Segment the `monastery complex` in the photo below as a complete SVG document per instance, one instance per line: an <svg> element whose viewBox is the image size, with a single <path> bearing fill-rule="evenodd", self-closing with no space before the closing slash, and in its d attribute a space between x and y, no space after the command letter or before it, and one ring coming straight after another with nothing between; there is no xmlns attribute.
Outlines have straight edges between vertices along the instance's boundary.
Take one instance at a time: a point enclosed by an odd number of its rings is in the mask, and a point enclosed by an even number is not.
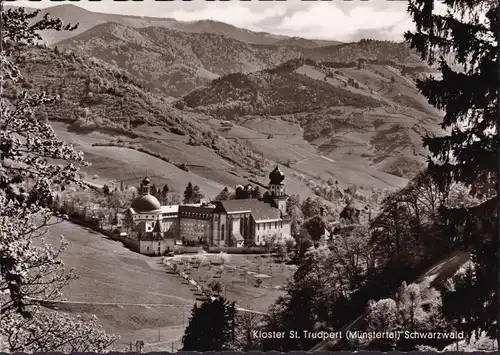
<svg viewBox="0 0 500 355"><path fill-rule="evenodd" d="M122 226L126 226L127 233L123 236L126 242L137 249L143 254L150 255L163 255L173 250L175 244L204 245L216 247L226 247L263 246L269 238L273 238L277 241L284 241L291 237L290 219L286 212L287 197L283 183L285 176L277 165L269 175L268 190L261 199L252 198L215 201L205 203L178 205L162 206L156 197L150 194L151 181L147 178L142 181L140 191L140 196L132 202L131 207L125 212Z"/></svg>

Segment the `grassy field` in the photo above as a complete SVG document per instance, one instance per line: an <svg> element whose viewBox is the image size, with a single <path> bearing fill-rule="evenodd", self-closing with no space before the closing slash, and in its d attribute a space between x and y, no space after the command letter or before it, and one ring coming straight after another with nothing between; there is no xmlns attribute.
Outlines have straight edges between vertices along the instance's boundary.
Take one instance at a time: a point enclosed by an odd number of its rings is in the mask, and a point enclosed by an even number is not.
<svg viewBox="0 0 500 355"><path fill-rule="evenodd" d="M69 244L61 256L67 268L74 267L80 278L71 282L63 291L66 301L54 304L59 310L82 315L97 315L100 322L108 332L122 336L116 344L116 350L122 351L137 340L143 340L145 344L144 351L170 351L173 343L174 349L178 348L192 308L198 296L194 287L175 274L168 271L160 258L143 256L127 249L123 245L87 228L65 221L51 226L46 240L54 246L58 246L60 235L64 235ZM243 308L263 312L284 292L275 286L282 286L293 270L290 266L275 264L270 259L252 255L232 255L226 264L221 280L227 287L225 295ZM263 284L258 288L254 287L252 272L262 274ZM198 277L210 277L211 270L200 268Z"/></svg>
<svg viewBox="0 0 500 355"><path fill-rule="evenodd" d="M297 124L287 122L277 118L269 119L256 118L248 119L240 120L239 125L235 125L228 131L220 134L227 138L236 138L244 142L250 147L261 154L266 158L271 160L285 162L289 160L292 162L317 155L313 146L304 140L302 130Z"/></svg>
<svg viewBox="0 0 500 355"><path fill-rule="evenodd" d="M214 260L220 257L216 254L204 254L201 258L206 261L196 268L192 268L189 274L193 279L201 285L209 282L213 279L220 281L224 289L222 294L229 299L236 302L238 306L247 309L263 312L267 312L269 306L280 296L284 294L283 288L288 280L293 274L295 267L281 263L276 263L270 255L226 255L228 260L222 265L214 265L210 263L210 259ZM182 267L189 264L189 261L199 257L197 256L178 256L167 259L171 263L176 264ZM262 279L262 284L256 288L256 278ZM220 277L217 277L217 270L222 270Z"/></svg>
<svg viewBox="0 0 500 355"><path fill-rule="evenodd" d="M80 277L65 288L63 293L68 302L56 305L60 310L78 314L96 314L107 331L123 337L116 345L118 350L122 350L132 342L143 340L147 345L145 350L150 351L159 349L150 344L164 342L155 346L164 346L168 351L173 341L177 346L183 334L183 330L196 297L190 287L182 283L180 279L168 274L158 258L151 258L133 252L123 247L120 242L112 241L100 234L86 228L66 222L62 222L51 227L47 241L56 246L60 235L64 235L69 244L68 248L62 253L62 258L67 268L74 267Z"/></svg>
<svg viewBox="0 0 500 355"><path fill-rule="evenodd" d="M188 165L190 171L186 172L169 163L144 153L121 147L102 147L92 146L93 143L109 142L114 138L121 138L96 131L86 134L73 132L64 124L53 121L52 125L60 138L73 144L84 153L86 160L92 164L89 168L83 169L87 176L97 175L98 184L105 184L107 180L124 181L130 185L138 183L146 174L150 176L154 184L159 185L167 183L171 192L183 193L188 181L198 185L207 197L213 198L226 186L232 190L237 184L246 185L249 181L244 177L250 174L239 169L233 170L232 165L218 156L204 147L193 147L182 143L183 138L153 127L140 126L141 133L154 135L159 131L158 140L162 143L156 143L152 136L151 143L144 144L152 150L168 156L172 163L182 162ZM290 176L286 181L288 193L298 193L303 200L314 193L304 184ZM267 186L268 180L267 173L257 179ZM238 126L239 130L243 130L252 134L260 134L255 131ZM272 143L270 147L262 146L262 150L276 151ZM274 158L284 158L281 154ZM288 153L287 157L293 157L292 153ZM131 138L120 137L127 141Z"/></svg>
<svg viewBox="0 0 500 355"><path fill-rule="evenodd" d="M367 189L377 188L381 189L386 188L398 188L406 185L407 180L402 178L375 170L359 164L345 162L332 162L320 157L316 157L298 163L293 166L294 170L306 175L314 172L314 176L321 177L322 181L331 178L334 180L338 180L341 185L345 182L349 182L349 184L360 186Z"/></svg>

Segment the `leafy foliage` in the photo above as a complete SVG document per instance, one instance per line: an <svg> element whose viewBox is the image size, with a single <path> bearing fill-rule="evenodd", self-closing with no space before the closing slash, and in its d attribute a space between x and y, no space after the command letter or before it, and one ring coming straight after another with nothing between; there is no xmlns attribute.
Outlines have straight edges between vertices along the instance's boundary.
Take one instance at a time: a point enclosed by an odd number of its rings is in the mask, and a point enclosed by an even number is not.
<svg viewBox="0 0 500 355"><path fill-rule="evenodd" d="M446 112L441 126L450 132L442 137L427 136L424 141L435 159L430 162L430 168L435 177L445 185L460 182L471 188L471 195L490 198L487 202L472 208L449 211L450 224L463 226L462 242L470 247L474 266L474 272L467 288L478 297L472 306L476 308L463 320L472 327L468 328L469 335L484 329L494 333L494 317L498 312L498 305L495 296L498 252L498 228L495 223L496 217L495 205L498 198L493 189L499 178L497 174L498 154L498 137L496 124L499 115L498 108L498 35L499 31L498 2L486 0L444 0L450 11L444 15L433 14L435 1L419 0L410 0L408 10L416 25L416 31L407 33L405 37L412 47L417 50L428 63L438 62L442 76L441 80L432 77L417 82L417 86L432 105ZM445 61L444 54L454 52L455 62L465 67L463 72L456 72ZM463 318L464 314L456 312L457 320ZM445 300L453 300L450 295Z"/></svg>
<svg viewBox="0 0 500 355"><path fill-rule="evenodd" d="M62 189L71 184L81 185L76 164L84 163L82 155L70 146L59 140L48 123L35 117L34 110L57 100L42 94L23 91L14 100L1 96L0 119L0 262L1 269L0 288L1 307L0 334L6 338L8 350L28 352L43 351L105 351L115 340L114 336L107 335L95 321L83 322L65 315L42 309L41 304L61 297L61 289L76 276L72 270L67 273L58 255L66 246L64 240L58 249L44 242L43 237L55 214L52 210L55 199L54 186ZM16 55L41 37L37 33L42 30L61 30L74 28L58 20L45 17L38 21L31 21L37 14L27 14L23 8L5 10L1 8L2 36L0 59L2 67L0 82L3 90L7 82L18 82L22 77L17 67Z"/></svg>
<svg viewBox="0 0 500 355"><path fill-rule="evenodd" d="M279 115L315 111L330 106L378 107L382 103L372 98L363 96L293 72L277 72L269 70L248 74L234 73L213 81L206 87L191 92L181 99L187 106L212 115L221 119L233 119L246 115Z"/></svg>
<svg viewBox="0 0 500 355"><path fill-rule="evenodd" d="M430 331L443 333L450 331L450 328L444 319L441 313L441 298L438 292L434 288L426 289L418 284L414 283L409 285L403 283L396 294L394 298L389 298L376 301L370 301L366 318L367 330L372 331L417 331L426 332ZM370 345L370 349L391 347L400 350L411 351L422 345L433 346L441 348L451 340L421 339L406 339L403 337L399 341L389 340L384 344L374 342Z"/></svg>
<svg viewBox="0 0 500 355"><path fill-rule="evenodd" d="M195 203L199 203L200 201L203 197L203 195L200 190L199 186L196 185L194 186L189 182L184 192L184 203L187 204Z"/></svg>
<svg viewBox="0 0 500 355"><path fill-rule="evenodd" d="M253 331L260 329L262 321L262 315L251 312L240 312L236 315L235 328L235 336L232 342L232 351L245 351L260 350L260 340L253 335Z"/></svg>

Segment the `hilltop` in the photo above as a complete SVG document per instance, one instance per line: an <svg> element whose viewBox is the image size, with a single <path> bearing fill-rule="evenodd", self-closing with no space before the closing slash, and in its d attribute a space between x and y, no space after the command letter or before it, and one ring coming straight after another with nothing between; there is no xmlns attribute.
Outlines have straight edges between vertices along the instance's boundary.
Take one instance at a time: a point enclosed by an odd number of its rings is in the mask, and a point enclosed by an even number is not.
<svg viewBox="0 0 500 355"><path fill-rule="evenodd" d="M327 62L320 63L310 60L293 60L274 68L247 74L239 73L227 75L211 82L208 86L195 90L176 102L175 106L189 112L199 112L224 120L229 120L249 128L257 129L266 122L276 120L297 124L301 130L293 134L300 134L307 144L321 155L338 163L343 162L372 170L408 178L423 166L427 153L421 146L421 136L427 133L440 134L438 126L441 114L433 109L418 92L410 77L416 72L405 73L405 66L379 64L378 60L343 64ZM317 174L327 168L304 166L308 159L297 154L291 157L290 166L295 169L310 169ZM266 128L259 131L267 132L270 139L274 132ZM265 154L264 148L260 153Z"/></svg>
<svg viewBox="0 0 500 355"><path fill-rule="evenodd" d="M45 42L50 45L84 32L91 28L104 23L111 22L136 28L151 27L163 27L169 29L192 33L211 33L225 36L242 42L267 45L272 44L278 44L282 45L290 39L299 43L307 43L307 46L317 46L332 45L340 43L336 41L314 40L308 40L296 37L292 38L290 37L262 32L255 32L240 28L221 22L210 20L203 20L188 22L179 21L172 18L161 18L141 16L136 16L102 13L89 11L76 5L69 4L67 5L58 5L45 8L40 11L39 17L43 17L47 12L53 17L61 19L66 23L79 23L78 29L73 32L66 32L46 31L43 35ZM25 7L31 11L35 11L36 9ZM14 6L6 6L7 9Z"/></svg>
<svg viewBox="0 0 500 355"><path fill-rule="evenodd" d="M300 56L300 52L297 48L280 46L265 46L250 44L217 34L209 33L189 33L158 27L135 28L114 23L105 23L66 40L56 44L58 48L75 50L78 54L86 54L126 70L140 82L149 88L171 96L178 97L224 74L235 72L250 72L275 66L287 60Z"/></svg>
<svg viewBox="0 0 500 355"><path fill-rule="evenodd" d="M25 72L33 76L24 85L62 94L62 102L42 114L52 121L65 121L64 125L55 125L61 135L80 146L95 164L90 172L113 179L124 178L119 168L132 160L129 179L138 179L148 168L161 178L168 172L177 191L181 191L186 179L195 179L213 196L220 188L253 181L266 184L266 170L270 160L285 165L290 193L299 193L302 198L318 193L317 189L333 179L345 186L355 185L369 189L401 187L423 165L427 152L421 148L421 135L438 131L439 113L432 110L415 88L412 79L433 71L420 62L405 43L365 40L353 43L315 47L313 41L296 38L279 38L277 44L253 44L215 33L182 32L164 27L135 27L114 22L104 22L59 43L51 50L37 48L24 61ZM213 22L198 22L200 32ZM232 120L232 127L221 124L221 120ZM176 167L182 165L189 170L187 175ZM73 7L57 6L72 13ZM152 152L157 158L145 157ZM219 29L231 27L223 23Z"/></svg>
<svg viewBox="0 0 500 355"><path fill-rule="evenodd" d="M142 87L127 73L116 68L70 52L60 52L40 47L33 47L19 54L17 60L24 77L20 83L7 82L3 96L14 100L22 88L61 96L56 103L42 107L36 114L37 118L50 121L59 138L75 145L92 165L82 171L85 179L99 185L122 181L130 185L138 183L145 175L149 175L157 185L168 184L172 193L182 194L188 181L199 186L206 197L213 198L226 186L233 189L237 184L258 183L263 188L267 186L270 160L281 161L283 157L268 158L257 152L241 137L227 137L218 120L204 114L183 111L171 106L166 100ZM326 185L327 175L315 176L287 169L287 189L290 194L299 194L302 199L315 195L314 187ZM389 179L368 181L367 187L401 186L402 182ZM281 144L279 140L266 140L266 144ZM337 204L339 208L343 205L340 199ZM285 123L293 129L293 123Z"/></svg>
<svg viewBox="0 0 500 355"><path fill-rule="evenodd" d="M99 173L110 178L140 178L150 169L158 167L160 163L164 165L163 170L184 173L178 166L182 164L195 165L204 169L200 177L190 172L185 174L184 179L192 179L206 185L211 194L217 193L227 184L231 186L245 181L237 175L261 173L256 167L256 162L265 167L266 162L243 145L219 136L216 131L203 122L209 118L204 115L183 112L167 104L163 98L152 93L138 85L130 75L115 68L101 65L87 58L70 53L57 53L46 48L34 47L20 53L17 60L25 79L18 83L7 82L3 96L14 100L22 88L61 96L56 103L42 107L36 114L41 119L51 121L57 132L62 138L75 144L86 153L86 157L93 163L92 173ZM143 163L141 169L127 164L127 154L132 157L135 153L144 155L139 161L144 161L147 154L131 151L132 149L155 153L158 158L149 157L151 167ZM216 185L202 176L209 175L212 168L214 179L223 180ZM181 180L176 183L179 189L184 188L187 181ZM107 148L99 146L110 144L117 146Z"/></svg>
<svg viewBox="0 0 500 355"><path fill-rule="evenodd" d="M364 40L359 42L332 46L314 47L314 41L294 38L280 40L277 44L254 44L237 40L228 36L208 32L202 33L179 31L161 27L152 27L136 28L108 21L75 36L55 44L60 48L74 50L78 53L87 55L117 66L127 71L149 89L174 97L179 97L210 82L218 77L233 73L249 73L275 67L290 60L300 58L309 58L316 61L349 63L362 58L367 60L388 61L410 65L422 64L404 43Z"/></svg>

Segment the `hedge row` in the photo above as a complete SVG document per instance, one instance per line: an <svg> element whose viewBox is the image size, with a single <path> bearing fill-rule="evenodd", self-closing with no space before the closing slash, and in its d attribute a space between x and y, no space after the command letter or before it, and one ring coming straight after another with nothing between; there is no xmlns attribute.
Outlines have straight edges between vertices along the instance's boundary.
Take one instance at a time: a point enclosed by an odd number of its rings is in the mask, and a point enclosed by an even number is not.
<svg viewBox="0 0 500 355"><path fill-rule="evenodd" d="M268 254L269 250L265 248L261 247L210 247L206 249L205 250L209 253L217 253L224 252L230 254Z"/></svg>

